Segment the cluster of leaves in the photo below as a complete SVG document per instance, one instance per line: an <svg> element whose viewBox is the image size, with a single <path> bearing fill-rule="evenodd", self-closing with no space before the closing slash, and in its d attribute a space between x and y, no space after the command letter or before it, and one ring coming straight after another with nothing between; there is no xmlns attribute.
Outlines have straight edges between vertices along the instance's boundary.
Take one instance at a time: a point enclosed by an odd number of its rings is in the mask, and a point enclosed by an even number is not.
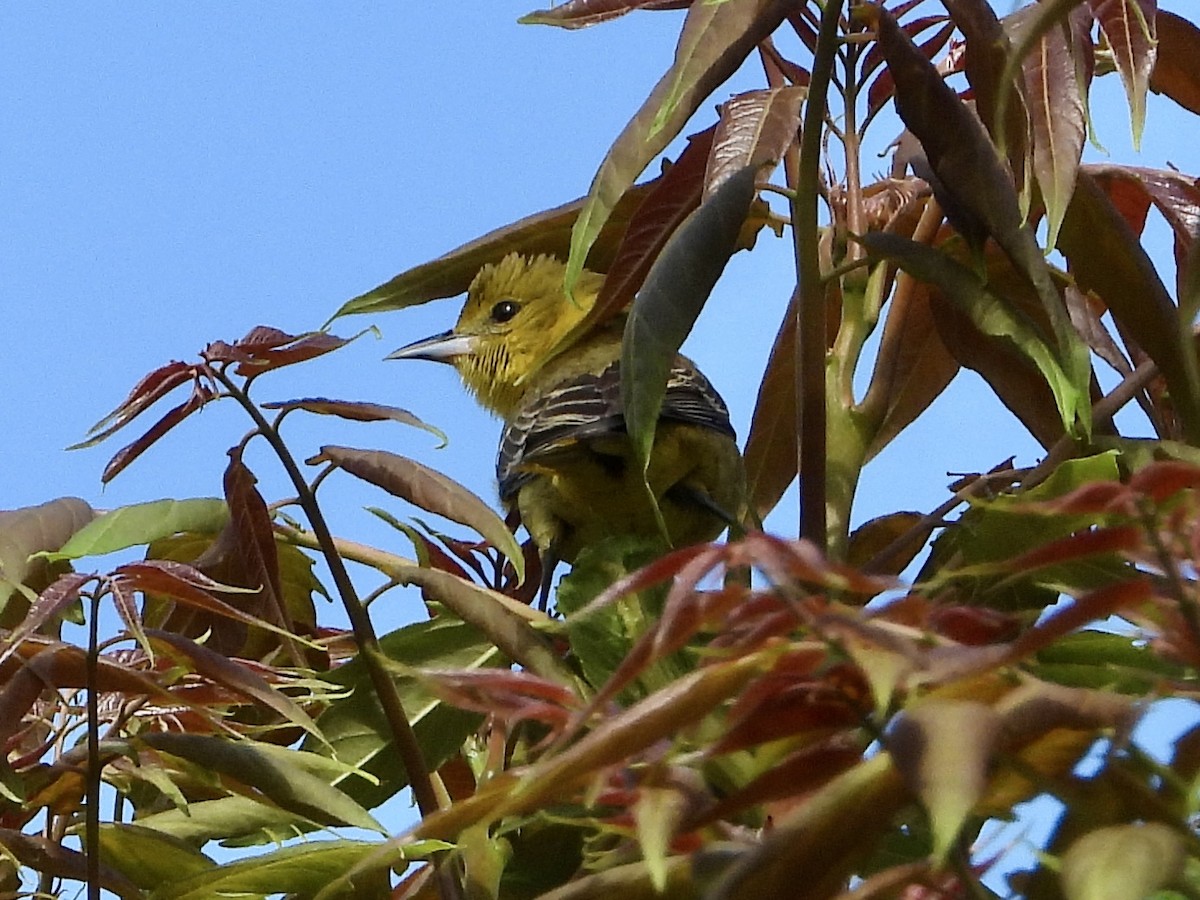
<svg viewBox="0 0 1200 900"><path fill-rule="evenodd" d="M1030 4L1002 21L983 0L861 2L569 0L526 21L579 28L637 9L687 9L674 63L609 150L586 198L506 226L348 302L337 315L382 312L461 293L480 266L514 250L568 259L567 289L585 265L608 276L583 329L628 310L622 389L633 443L649 452L666 368L733 252L751 248L763 227L790 228L796 245L797 284L767 363L745 452L753 510L766 516L802 470L801 540L757 534L657 557L619 538L585 552L556 592L557 618L528 607L536 560L482 499L419 462L386 452L325 445L307 461L324 468L308 479L280 434L285 417L303 413L432 427L395 407L320 397L256 404L249 392L260 376L338 349L343 339L261 329L150 373L87 442L108 438L178 389L188 396L111 459L105 482L209 402L236 401L254 427L231 451L221 499L162 501L96 515L79 499L0 514L0 710L6 755L0 767L0 890L17 892L31 870L46 894L63 878L128 897L683 897L980 896L999 886L992 853L972 846L986 823L1041 795L1062 802L1053 835L1009 886L1034 897L1141 897L1156 891L1200 892L1198 729L1183 734L1163 761L1140 747L1133 730L1151 700L1194 692L1200 656L1200 377L1192 325L1200 298L1200 188L1181 172L1081 164L1092 78L1113 71L1124 84L1137 137L1150 90L1200 113L1200 28L1146 0L1064 0ZM976 370L1047 451L1042 464L964 478L939 510L895 513L850 530L861 469L930 406L963 366ZM412 561L331 535L316 492L339 469L474 534L466 540L377 511L412 541ZM729 99L656 179L636 180L751 55L761 60L767 86ZM867 129L891 103L905 125L891 178L863 185L860 160ZM378 637L368 605L398 585L420 586L429 619ZM267 441L297 492L269 506L242 458L246 445ZM408 785L422 814L412 831L389 837L369 811ZM1173 289L1138 241L1153 206L1174 236ZM341 827L366 831L217 863L207 846L246 847ZM334 630L316 621L314 559L322 561L351 628ZM145 544L147 557L102 574L72 571L75 560ZM1111 417L1136 400L1154 437L1122 436ZM97 611L110 599L124 630L101 641ZM346 563L377 573L378 587L361 597ZM896 580L937 531L912 588ZM64 620L91 626L86 648L61 638ZM1092 368L1099 359L1120 381L1105 394ZM119 811L101 822L101 791L117 794ZM855 378L878 329L870 378Z"/></svg>

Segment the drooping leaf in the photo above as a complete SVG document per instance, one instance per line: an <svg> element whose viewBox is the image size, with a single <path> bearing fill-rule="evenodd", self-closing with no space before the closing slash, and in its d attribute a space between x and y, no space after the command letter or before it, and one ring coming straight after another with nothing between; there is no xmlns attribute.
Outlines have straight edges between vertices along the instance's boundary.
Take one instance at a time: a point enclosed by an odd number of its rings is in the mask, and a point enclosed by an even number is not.
<svg viewBox="0 0 1200 900"><path fill-rule="evenodd" d="M753 197L757 167L750 166L733 175L679 227L653 265L627 319L622 350L621 389L627 429L645 472L648 465L658 418L666 388L667 375L677 353L734 249L738 234Z"/></svg>
<svg viewBox="0 0 1200 900"><path fill-rule="evenodd" d="M197 382L188 398L167 412L144 433L134 441L117 451L106 466L101 476L101 482L105 485L131 464L159 440L192 414L217 397L217 393L207 386Z"/></svg>
<svg viewBox="0 0 1200 900"><path fill-rule="evenodd" d="M678 41L674 62L606 154L591 185L585 205L574 225L565 281L568 292L573 288L591 249L618 200L653 159L672 141L702 102L736 70L756 45L779 25L789 4L780 0L727 0L717 4L697 3L690 6Z"/></svg>
<svg viewBox="0 0 1200 900"><path fill-rule="evenodd" d="M1152 91L1169 97L1181 106L1194 113L1200 114L1200 74L1192 63L1200 53L1200 28L1178 15L1167 10L1158 10L1155 19L1158 45L1153 68L1150 74L1149 86Z"/></svg>
<svg viewBox="0 0 1200 900"><path fill-rule="evenodd" d="M504 522L476 495L452 479L414 460L384 451L371 451L335 446L323 446L319 455L307 460L309 464L329 462L382 489L423 509L473 529L503 553L523 579L524 559L520 546Z"/></svg>
<svg viewBox="0 0 1200 900"><path fill-rule="evenodd" d="M967 700L938 700L926 700L904 713L895 723L886 741L889 752L910 788L921 800L929 814L933 833L935 859L943 861L955 843L968 815L983 794L1000 720L996 713L985 704Z"/></svg>
<svg viewBox="0 0 1200 900"><path fill-rule="evenodd" d="M1075 9L1061 27L1050 30L1034 45L1033 52L1024 59L1022 66L1031 127L1033 168L1047 216L1046 248L1055 247L1060 226L1074 189L1087 129L1087 114L1084 101L1090 86L1092 70L1092 47L1089 32L1090 20L1085 10Z"/></svg>
<svg viewBox="0 0 1200 900"><path fill-rule="evenodd" d="M99 556L134 546L146 544L170 535L184 532L199 533L217 533L224 527L229 515L225 500L212 498L197 498L185 500L167 499L121 507L103 514L78 531L57 552L48 555L48 559L75 559L88 556Z"/></svg>
<svg viewBox="0 0 1200 900"><path fill-rule="evenodd" d="M1130 109L1131 127L1134 149L1139 147L1144 126L1146 96L1157 53L1156 36L1156 20L1157 0L1087 0L1112 52L1114 63L1123 83Z"/></svg>

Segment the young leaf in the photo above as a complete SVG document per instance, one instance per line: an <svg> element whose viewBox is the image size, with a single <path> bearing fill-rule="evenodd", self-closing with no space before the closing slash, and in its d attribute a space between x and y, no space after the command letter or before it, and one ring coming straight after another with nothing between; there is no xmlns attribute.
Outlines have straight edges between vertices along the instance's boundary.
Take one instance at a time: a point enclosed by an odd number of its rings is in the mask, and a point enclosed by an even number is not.
<svg viewBox="0 0 1200 900"><path fill-rule="evenodd" d="M262 408L280 410L286 412L296 408L322 415L331 415L354 421L370 422L375 421L395 421L424 430L438 437L441 442L440 448L446 446L448 438L440 429L423 421L412 413L399 407L365 402L337 400L316 397L285 401L263 403Z"/></svg>
<svg viewBox="0 0 1200 900"><path fill-rule="evenodd" d="M1155 19L1158 44L1154 66L1150 75L1149 88L1156 93L1164 94L1189 111L1200 115L1200 74L1192 62L1200 56L1200 28L1180 16L1166 10L1158 10Z"/></svg>
<svg viewBox="0 0 1200 900"><path fill-rule="evenodd" d="M1138 150L1144 125L1146 96L1157 53L1156 30L1156 0L1088 0L1088 4L1111 48L1115 65L1123 83L1129 104L1132 135L1134 148Z"/></svg>
<svg viewBox="0 0 1200 900"><path fill-rule="evenodd" d="M534 24L553 25L568 29L578 29L601 23L624 15L635 10L672 10L686 8L693 0L567 0L554 7L529 13L518 20L521 24Z"/></svg>
<svg viewBox="0 0 1200 900"><path fill-rule="evenodd" d="M798 454L796 420L796 295L792 296L772 346L766 368L760 383L744 452L749 507L761 520L773 509L796 477L798 466Z"/></svg>

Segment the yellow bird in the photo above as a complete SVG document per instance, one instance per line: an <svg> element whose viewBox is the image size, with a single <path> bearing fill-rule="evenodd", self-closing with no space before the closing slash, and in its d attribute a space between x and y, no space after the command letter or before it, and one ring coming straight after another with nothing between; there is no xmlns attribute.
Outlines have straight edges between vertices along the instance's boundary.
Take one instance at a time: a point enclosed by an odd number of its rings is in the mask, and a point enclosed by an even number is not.
<svg viewBox="0 0 1200 900"><path fill-rule="evenodd" d="M550 256L526 257L515 253L480 269L469 288L466 302L454 329L410 344L389 355L387 359L429 359L453 364L479 403L505 420L496 464L500 498L507 510L515 509L541 552L543 563L543 605L554 566L560 559L572 563L582 549L614 534L656 538L660 533L625 426L619 381L623 315L566 343L574 327L595 304L604 276L584 270L571 299L564 292L564 263ZM650 459L648 479L674 547L710 540L745 514L745 473L725 403L692 361L678 354L671 368Z"/></svg>

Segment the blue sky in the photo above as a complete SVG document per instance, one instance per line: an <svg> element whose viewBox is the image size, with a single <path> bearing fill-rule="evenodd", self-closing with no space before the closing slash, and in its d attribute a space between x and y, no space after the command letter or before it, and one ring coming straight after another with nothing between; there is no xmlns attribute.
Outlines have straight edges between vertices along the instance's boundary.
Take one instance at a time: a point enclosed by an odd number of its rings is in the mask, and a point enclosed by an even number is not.
<svg viewBox="0 0 1200 900"><path fill-rule="evenodd" d="M608 145L670 62L680 14L637 14L603 27L572 33L514 23L530 7L494 0L467 0L454 4L106 4L0 5L0 300L6 341L0 360L0 422L4 422L0 509L76 494L103 508L151 499L218 495L226 451L249 427L230 404L215 404L170 436L102 491L98 474L123 439L87 451L65 452L148 371L171 358L190 359L210 340L236 338L260 323L298 332L319 327L343 301L501 224L583 194ZM383 331L315 363L261 380L259 399L320 395L403 405L451 435L445 451L423 433L391 424L365 426L292 416L287 436L301 458L325 443L388 448L442 469L493 501L493 465L498 425L467 398L447 366L381 361L387 351L452 324L459 303L451 301L334 326L343 335L373 323ZM867 470L857 520L899 508L929 509L945 498L946 472L979 471L1015 453L1019 464L1035 462L1039 449L971 373L963 373L925 419ZM744 440L762 367L794 278L789 243L764 234L756 251L735 257L687 347L727 399ZM1152 97L1141 165L1198 171L1193 119ZM401 552L408 548L361 508L387 499L344 475L321 489L337 532ZM1124 101L1115 77L1105 78L1093 113L1099 136L1114 161L1132 160ZM383 631L420 613L417 596L398 594L376 608ZM248 457L269 500L288 493L276 466L262 453ZM773 527L795 529L794 489ZM758 85L751 69L715 97ZM706 106L694 130L712 122Z"/></svg>

